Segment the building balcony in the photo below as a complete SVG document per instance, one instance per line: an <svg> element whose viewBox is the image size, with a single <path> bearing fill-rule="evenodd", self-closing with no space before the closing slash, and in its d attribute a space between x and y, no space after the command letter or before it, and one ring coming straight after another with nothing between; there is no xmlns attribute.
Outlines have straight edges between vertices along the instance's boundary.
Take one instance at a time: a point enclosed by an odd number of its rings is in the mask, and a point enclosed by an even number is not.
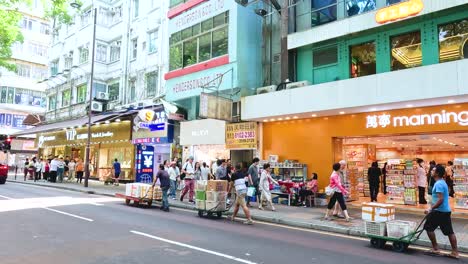
<svg viewBox="0 0 468 264"><path fill-rule="evenodd" d="M313 85L298 88L267 93L242 98L242 119L262 121L268 118L303 118L315 115L324 116L365 112L424 106L439 105L468 102L468 74L468 59L426 66L404 70L389 72L356 78Z"/></svg>

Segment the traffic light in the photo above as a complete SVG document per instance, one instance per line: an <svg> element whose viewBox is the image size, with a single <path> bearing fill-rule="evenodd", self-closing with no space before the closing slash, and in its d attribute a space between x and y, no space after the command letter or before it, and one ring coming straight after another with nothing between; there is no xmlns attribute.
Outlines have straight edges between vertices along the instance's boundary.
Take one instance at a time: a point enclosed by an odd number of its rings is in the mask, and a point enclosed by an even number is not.
<svg viewBox="0 0 468 264"><path fill-rule="evenodd" d="M12 138L7 135L0 135L0 150L3 150L5 152L11 150L11 146Z"/></svg>

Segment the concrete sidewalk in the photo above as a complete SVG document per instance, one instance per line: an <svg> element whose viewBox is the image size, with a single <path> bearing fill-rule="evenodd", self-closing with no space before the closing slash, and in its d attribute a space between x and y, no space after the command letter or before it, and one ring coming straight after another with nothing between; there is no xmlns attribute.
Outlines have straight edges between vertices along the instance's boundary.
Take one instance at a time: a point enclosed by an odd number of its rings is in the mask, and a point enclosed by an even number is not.
<svg viewBox="0 0 468 264"><path fill-rule="evenodd" d="M321 207L307 208L278 205L275 212L258 210L256 207L251 208L251 213L254 220L296 227L313 229L323 231L354 236L365 237L364 230L364 223L361 219L361 213L359 208L350 208L350 215L354 218L351 222L347 222L343 219L334 219L331 221L324 221L325 208ZM74 182L52 183L41 181L36 182L19 179L15 180L13 176L9 176L8 181L13 182L60 189L114 197L116 193L125 193L125 183L119 186L105 185L101 182L89 180L88 188ZM459 250L468 254L468 220L455 218L453 221L453 226L458 240ZM404 213L397 212L396 218L400 220L405 220L419 222L423 219L421 215ZM196 210L194 205L176 200L168 200L172 207ZM436 232L439 243L443 249L450 249L450 245L448 239L438 230ZM424 231L416 245L429 246L430 243Z"/></svg>

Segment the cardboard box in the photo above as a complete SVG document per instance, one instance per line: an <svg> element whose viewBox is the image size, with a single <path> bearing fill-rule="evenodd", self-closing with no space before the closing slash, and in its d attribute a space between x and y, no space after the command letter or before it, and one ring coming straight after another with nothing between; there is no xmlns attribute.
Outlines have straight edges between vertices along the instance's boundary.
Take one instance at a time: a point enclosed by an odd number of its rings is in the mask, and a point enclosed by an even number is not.
<svg viewBox="0 0 468 264"><path fill-rule="evenodd" d="M203 180L197 180L195 184L195 190L198 191L206 191L207 183L207 181Z"/></svg>
<svg viewBox="0 0 468 264"><path fill-rule="evenodd" d="M154 190L153 199L158 200L162 200L162 190L159 186L155 186Z"/></svg>
<svg viewBox="0 0 468 264"><path fill-rule="evenodd" d="M143 197L147 194L146 198L150 198L150 200L153 196L153 194L152 185L143 183L128 183L130 184L126 184L126 193L125 191L126 196L142 198Z"/></svg>
<svg viewBox="0 0 468 264"><path fill-rule="evenodd" d="M206 205L205 200L200 200L196 199L196 208L199 210L206 210Z"/></svg>
<svg viewBox="0 0 468 264"><path fill-rule="evenodd" d="M393 220L395 221L390 221L386 223L387 229L388 237L397 238L401 238L405 236L407 236L412 232L414 232L417 226L417 222L407 221Z"/></svg>
<svg viewBox="0 0 468 264"><path fill-rule="evenodd" d="M226 210L226 202L217 202L207 201L205 202L206 206L206 210L209 211L222 211Z"/></svg>
<svg viewBox="0 0 468 264"><path fill-rule="evenodd" d="M201 191L197 190L196 193L195 197L197 201L198 200L204 200L202 201L206 200L206 193L205 191Z"/></svg>
<svg viewBox="0 0 468 264"><path fill-rule="evenodd" d="M227 196L227 192L225 192L207 191L206 194L206 200L209 201L213 202L224 201L225 203Z"/></svg>
<svg viewBox="0 0 468 264"><path fill-rule="evenodd" d="M379 222L387 222L395 219L395 209L394 205L389 204L373 203L363 203L362 206L362 218L364 221Z"/></svg>
<svg viewBox="0 0 468 264"><path fill-rule="evenodd" d="M221 192L227 192L228 182L224 180L209 180L207 183L206 191Z"/></svg>

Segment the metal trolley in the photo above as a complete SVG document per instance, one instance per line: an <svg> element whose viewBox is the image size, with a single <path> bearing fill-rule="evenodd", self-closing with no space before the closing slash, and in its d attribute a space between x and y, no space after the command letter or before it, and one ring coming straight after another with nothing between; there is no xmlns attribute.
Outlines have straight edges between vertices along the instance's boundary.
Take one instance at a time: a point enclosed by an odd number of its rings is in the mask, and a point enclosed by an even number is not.
<svg viewBox="0 0 468 264"><path fill-rule="evenodd" d="M418 240L424 230L423 226L428 216L427 214L419 224L415 230L415 231L411 232L407 235L399 238L394 238L386 236L382 236L370 234L365 234L370 240L371 245L375 248L380 248L380 249L384 248L387 242L393 242L393 250L397 252L403 253L408 249L409 245L413 243Z"/></svg>

